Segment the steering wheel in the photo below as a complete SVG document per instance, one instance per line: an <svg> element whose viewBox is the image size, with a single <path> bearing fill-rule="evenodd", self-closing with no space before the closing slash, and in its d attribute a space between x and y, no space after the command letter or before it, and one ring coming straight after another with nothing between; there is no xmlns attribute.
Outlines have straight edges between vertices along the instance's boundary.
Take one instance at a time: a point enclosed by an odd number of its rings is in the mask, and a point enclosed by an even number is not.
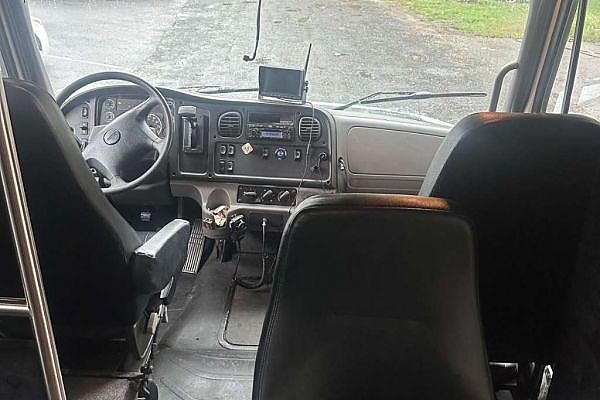
<svg viewBox="0 0 600 400"><path fill-rule="evenodd" d="M87 146L83 149L82 154L90 169L98 179L103 192L107 194L114 194L134 189L140 185L157 170L166 158L172 145L173 118L165 98L157 89L137 76L122 72L111 71L91 74L77 80L68 86L57 96L56 100L61 109L69 97L82 88L92 83L107 80L120 80L132 83L144 90L149 98L130 110L120 115L102 128L90 134ZM142 175L131 181L127 182L121 178L122 170L126 163L152 150L156 150L157 156L153 163ZM146 123L146 118L153 108L159 105L165 118L164 138L159 138Z"/></svg>

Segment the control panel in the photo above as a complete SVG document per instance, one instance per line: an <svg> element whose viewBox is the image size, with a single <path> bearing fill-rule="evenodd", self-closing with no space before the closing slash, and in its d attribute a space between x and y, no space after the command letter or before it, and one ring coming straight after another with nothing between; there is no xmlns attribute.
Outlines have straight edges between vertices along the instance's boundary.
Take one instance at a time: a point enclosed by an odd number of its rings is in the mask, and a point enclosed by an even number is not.
<svg viewBox="0 0 600 400"><path fill-rule="evenodd" d="M331 186L333 164L331 151L332 141L330 127L326 115L321 111L303 106L272 105L262 104L239 106L183 103L178 105L178 169L183 173L197 176L200 179L232 181L242 184L270 184L296 186L301 182L306 186L323 188Z"/></svg>
<svg viewBox="0 0 600 400"><path fill-rule="evenodd" d="M240 185L238 188L237 199L238 203L276 205L287 206L291 206L295 204L297 190L294 188L274 187L268 186L250 186Z"/></svg>
<svg viewBox="0 0 600 400"><path fill-rule="evenodd" d="M283 144L243 142L226 141L228 142L217 142L215 146L215 174L220 175L251 176L260 177L264 176L280 178L292 178L312 180L328 180L330 167L329 156L325 147L311 147L308 154L306 145L290 143Z"/></svg>
<svg viewBox="0 0 600 400"><path fill-rule="evenodd" d="M86 140L88 135L90 131L90 105L87 103L85 103L80 106L80 121L81 121L80 125L76 127L72 127L77 135L82 139Z"/></svg>

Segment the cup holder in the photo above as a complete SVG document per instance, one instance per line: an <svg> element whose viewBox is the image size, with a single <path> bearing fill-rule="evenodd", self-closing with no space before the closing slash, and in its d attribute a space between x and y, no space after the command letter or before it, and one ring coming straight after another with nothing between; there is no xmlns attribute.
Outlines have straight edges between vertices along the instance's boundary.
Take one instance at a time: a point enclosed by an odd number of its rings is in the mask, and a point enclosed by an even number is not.
<svg viewBox="0 0 600 400"><path fill-rule="evenodd" d="M222 205L229 207L231 203L230 197L228 193L224 189L220 188L215 188L209 195L205 206L206 210L213 210Z"/></svg>
<svg viewBox="0 0 600 400"><path fill-rule="evenodd" d="M231 202L229 194L223 188L215 188L209 195L203 211L204 215L203 222L204 232L207 237L217 239L227 238L229 235L229 228L227 222L228 213ZM221 206L225 206L227 208L219 213L222 219L224 213L225 221L223 225L219 225L217 221L218 217L212 212L220 208Z"/></svg>

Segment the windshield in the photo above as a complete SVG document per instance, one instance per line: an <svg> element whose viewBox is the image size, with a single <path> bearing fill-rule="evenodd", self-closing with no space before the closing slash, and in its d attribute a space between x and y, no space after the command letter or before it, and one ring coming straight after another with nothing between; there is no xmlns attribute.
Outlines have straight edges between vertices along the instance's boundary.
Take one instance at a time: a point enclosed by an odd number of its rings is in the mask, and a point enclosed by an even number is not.
<svg viewBox="0 0 600 400"><path fill-rule="evenodd" d="M261 37L255 62L244 62L243 55L252 55L256 31L257 2L245 0L199 1L171 0L93 0L30 0L34 29L54 89L57 93L74 80L92 72L118 70L133 73L157 86L195 90L206 88L253 88L258 86L258 65L303 68L308 47L312 42L312 50L307 72L309 100L333 108L380 91L453 92L486 92L489 96L415 99L374 104L369 106L432 118L453 124L467 114L488 109L494 77L501 67L516 60L527 15L527 4L498 0L471 2L450 0L263 0ZM256 93L245 92L236 96L256 98ZM358 112L368 107L354 107L350 109Z"/></svg>

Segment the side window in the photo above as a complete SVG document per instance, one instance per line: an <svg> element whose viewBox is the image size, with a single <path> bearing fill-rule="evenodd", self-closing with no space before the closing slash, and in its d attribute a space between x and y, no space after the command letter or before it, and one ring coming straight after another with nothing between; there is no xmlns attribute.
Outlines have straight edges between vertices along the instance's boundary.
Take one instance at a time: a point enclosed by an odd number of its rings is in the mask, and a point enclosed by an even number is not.
<svg viewBox="0 0 600 400"><path fill-rule="evenodd" d="M582 114L600 120L600 0L589 0L587 7L581 46L576 74L569 104L569 113ZM571 34L566 46L548 103L547 112L557 113L561 112L566 90L567 79L569 72L570 61L574 50L575 24L574 20Z"/></svg>

